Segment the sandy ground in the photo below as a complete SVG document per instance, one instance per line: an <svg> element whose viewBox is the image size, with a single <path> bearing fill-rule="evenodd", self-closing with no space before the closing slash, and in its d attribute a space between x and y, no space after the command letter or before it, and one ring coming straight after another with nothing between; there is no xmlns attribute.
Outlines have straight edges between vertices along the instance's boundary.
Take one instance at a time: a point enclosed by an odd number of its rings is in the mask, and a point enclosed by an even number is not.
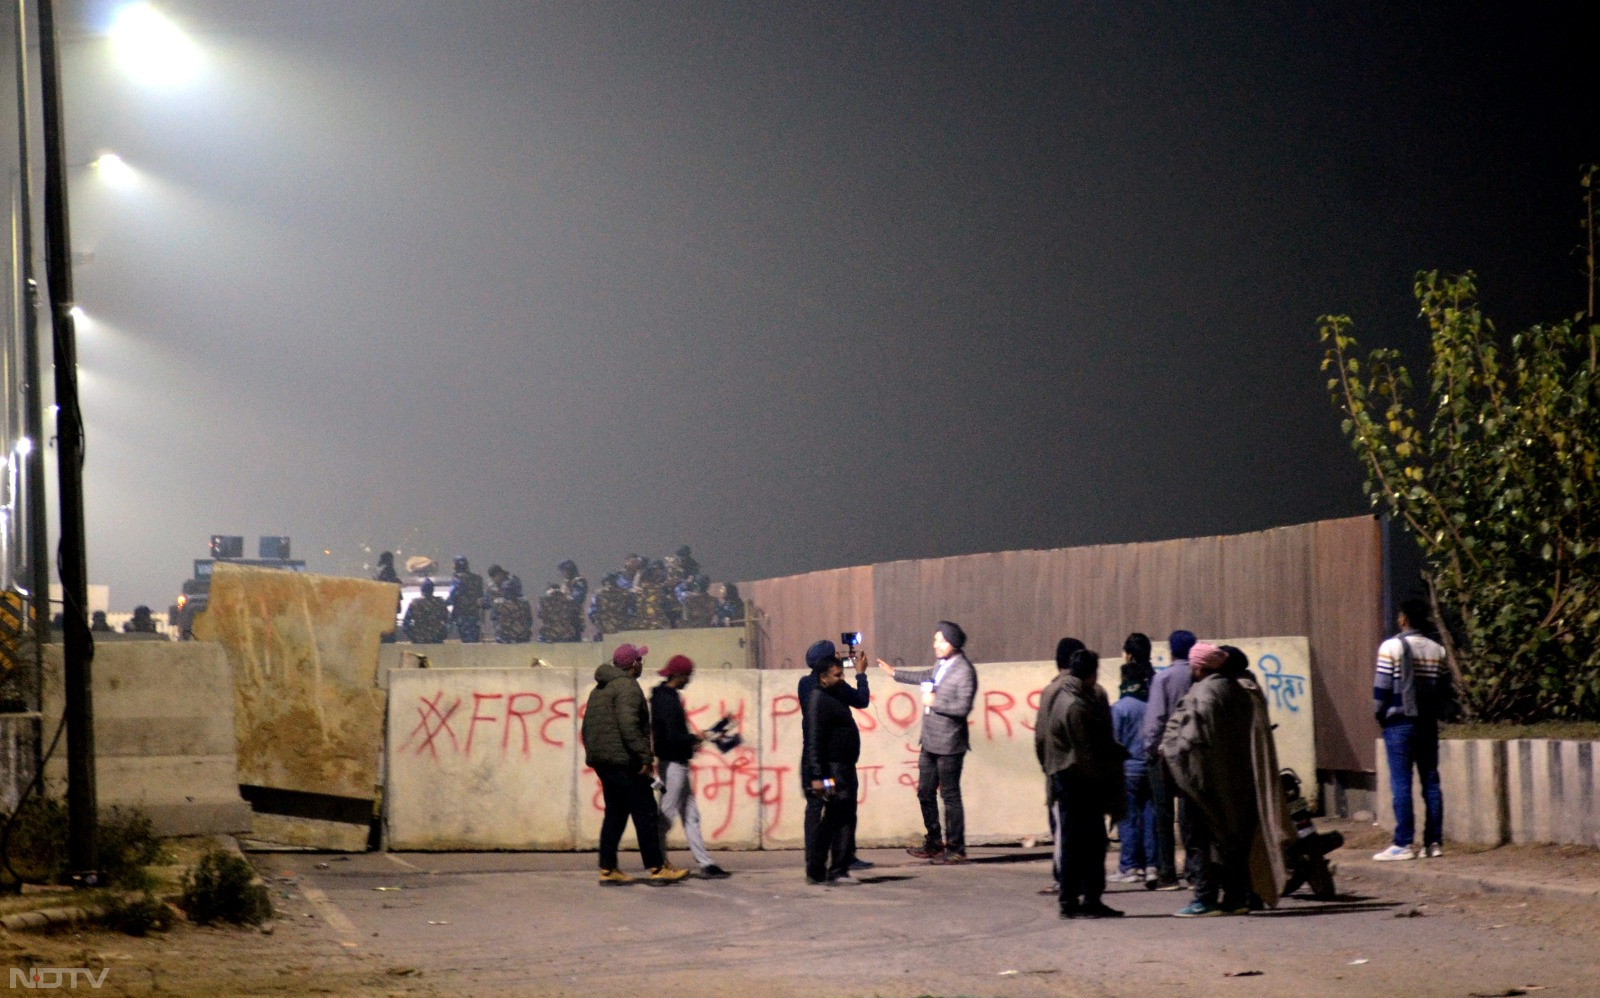
<svg viewBox="0 0 1600 998"><path fill-rule="evenodd" d="M1533 985L1555 996L1600 994L1600 903L1522 894L1484 893L1397 879L1365 859L1382 837L1367 829L1343 826L1355 845L1341 857L1340 902L1290 901L1277 912L1240 919L1177 920L1169 917L1187 896L1122 887L1107 898L1131 916L1117 921L1060 921L1038 888L1048 881L1049 867L1040 850L973 850L985 860L962 868L931 868L890 850L866 854L879 863L859 888L808 888L793 853L732 853L720 858L735 877L666 887L598 888L591 854L254 855L280 911L266 931L184 926L142 939L93 930L0 937L7 966L110 969L99 994L144 995L683 994L771 998L783 995L1281 995L1286 996L1505 995ZM1489 852L1462 849L1410 872L1494 870L1500 876L1600 885L1600 858L1591 850L1509 847Z"/></svg>

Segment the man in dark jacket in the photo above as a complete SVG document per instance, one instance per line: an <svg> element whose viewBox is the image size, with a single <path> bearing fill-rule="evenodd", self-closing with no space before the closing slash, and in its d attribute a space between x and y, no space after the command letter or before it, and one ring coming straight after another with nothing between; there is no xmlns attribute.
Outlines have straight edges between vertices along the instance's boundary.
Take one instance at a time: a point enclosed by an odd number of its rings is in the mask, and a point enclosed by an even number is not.
<svg viewBox="0 0 1600 998"><path fill-rule="evenodd" d="M1099 658L1093 651L1081 650L1072 653L1067 675L1052 702L1043 766L1050 773L1059 811L1062 846L1060 904L1061 918L1093 918L1120 917L1122 912L1105 905L1101 899L1105 887L1106 815L1122 816L1122 762L1126 754L1115 739L1109 705L1097 682Z"/></svg>
<svg viewBox="0 0 1600 998"><path fill-rule="evenodd" d="M829 661L851 662L855 669L855 687L841 682L835 692L848 707L865 710L871 703L870 685L866 673L867 664L865 654L857 649L848 659L839 658L834 642L823 640L814 643L806 653L808 672L799 679L797 686L797 696L800 705L803 738L805 733L811 692L818 687L818 673ZM875 865L856 856L855 826L852 822L849 831L849 868L855 870L870 869ZM820 820L823 802L821 798L806 794L806 821L813 822ZM810 777L802 768L801 779L803 792L810 786ZM802 762L806 759L804 744Z"/></svg>
<svg viewBox="0 0 1600 998"><path fill-rule="evenodd" d="M804 756L800 769L808 776L807 795L822 802L815 812L808 806L805 825L806 878L808 884L832 883L840 886L859 884L849 873L856 815L858 786L856 767L860 752L860 734L850 707L845 701L842 663L835 654L823 661L805 708ZM830 641L813 644L812 651L820 651L820 644L832 647Z"/></svg>
<svg viewBox="0 0 1600 998"><path fill-rule="evenodd" d="M689 871L674 869L666 865L657 824L657 807L652 788L653 764L648 713L643 692L637 680L648 648L622 644L615 650L611 662L602 664L595 672L596 687L589 695L581 727L587 765L595 770L602 787L605 809L599 840L600 884L628 884L634 880L618 868L617 848L630 816L633 820L642 858L653 883L668 883L683 879Z"/></svg>
<svg viewBox="0 0 1600 998"><path fill-rule="evenodd" d="M667 856L667 837L674 820L681 819L691 853L703 877L710 879L726 878L730 875L713 861L704 843L691 777L690 761L704 739L689 724L681 693L692 679L694 664L686 655L674 655L659 673L665 679L652 690L650 708L654 750L660 765L659 776L663 787L660 805L659 826L662 856Z"/></svg>
<svg viewBox="0 0 1600 998"><path fill-rule="evenodd" d="M1050 888L1041 889L1039 893L1058 893L1060 889L1063 839L1059 809L1055 794L1053 777L1046 765L1046 740L1049 733L1052 705L1062 686L1070 675L1068 670L1073 653L1086 648L1081 640L1071 637L1063 637L1058 641L1055 656L1058 673L1042 690L1034 728L1034 740L1036 756L1044 772L1046 791L1047 817L1053 843L1052 884Z"/></svg>
<svg viewBox="0 0 1600 998"><path fill-rule="evenodd" d="M1156 673L1151 683L1142 731L1156 816L1157 866L1156 889L1170 892L1181 889L1176 863L1176 845L1181 837L1185 853L1184 878L1193 884L1201 865L1192 804L1183 797L1158 751L1169 716L1192 686L1193 678L1188 657L1197 637L1191 632L1180 628L1169 635L1170 665Z"/></svg>
<svg viewBox="0 0 1600 998"><path fill-rule="evenodd" d="M925 826L925 843L907 850L911 855L937 863L965 863L964 812L960 784L965 754L970 750L968 720L978 689L975 669L962 651L967 637L962 629L950 621L939 621L933 636L933 648L937 661L933 668L919 670L897 669L880 659L878 663L895 681L922 686L924 713L919 760L918 798ZM941 835L939 800L944 803L944 831Z"/></svg>

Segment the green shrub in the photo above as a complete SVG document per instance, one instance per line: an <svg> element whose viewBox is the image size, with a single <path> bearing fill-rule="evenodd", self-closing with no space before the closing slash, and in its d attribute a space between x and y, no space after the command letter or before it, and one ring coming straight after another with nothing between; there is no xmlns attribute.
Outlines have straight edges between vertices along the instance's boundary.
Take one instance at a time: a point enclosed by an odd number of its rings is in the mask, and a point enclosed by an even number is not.
<svg viewBox="0 0 1600 998"><path fill-rule="evenodd" d="M26 882L50 883L63 881L69 872L67 843L69 832L68 809L63 800L30 796L19 811L11 830L8 854L12 868ZM143 867L166 858L163 843L155 833L150 819L139 809L113 806L101 813L96 836L98 859L96 865L108 885L141 890L151 887L151 880Z"/></svg>
<svg viewBox="0 0 1600 998"><path fill-rule="evenodd" d="M62 879L68 866L67 855L68 819L66 804L61 800L30 796L18 811L10 830L7 855L11 868L24 882L53 883Z"/></svg>
<svg viewBox="0 0 1600 998"><path fill-rule="evenodd" d="M182 877L183 892L180 906L196 924L207 924L220 920L242 925L257 925L271 917L272 909L268 893L263 885L254 882L254 870L244 858L226 851L218 849L209 851Z"/></svg>
<svg viewBox="0 0 1600 998"><path fill-rule="evenodd" d="M151 931L166 932L171 926L171 913L167 906L149 893L145 893L135 898L119 899L111 903L106 911L105 920L110 927L127 934L142 937Z"/></svg>

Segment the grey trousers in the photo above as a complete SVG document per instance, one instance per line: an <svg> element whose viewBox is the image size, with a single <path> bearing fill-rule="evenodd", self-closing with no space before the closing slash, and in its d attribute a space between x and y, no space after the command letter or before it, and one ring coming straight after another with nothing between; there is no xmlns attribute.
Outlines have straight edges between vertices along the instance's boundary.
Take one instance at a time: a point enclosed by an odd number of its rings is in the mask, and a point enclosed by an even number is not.
<svg viewBox="0 0 1600 998"><path fill-rule="evenodd" d="M713 861L705 846L702 834L699 813L692 788L690 767L687 763L666 761L660 764L660 772L664 787L661 798L659 827L662 855L667 855L667 835L675 820L681 818L690 850L696 864L701 867L712 865Z"/></svg>

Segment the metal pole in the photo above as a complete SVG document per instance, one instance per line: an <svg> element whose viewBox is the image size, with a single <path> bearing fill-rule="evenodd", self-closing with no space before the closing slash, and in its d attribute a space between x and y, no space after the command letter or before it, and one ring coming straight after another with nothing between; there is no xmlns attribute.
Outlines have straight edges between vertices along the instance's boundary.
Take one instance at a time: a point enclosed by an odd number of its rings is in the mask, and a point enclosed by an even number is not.
<svg viewBox="0 0 1600 998"><path fill-rule="evenodd" d="M50 571L48 541L42 372L38 335L39 290L35 272L30 128L31 112L28 72L27 0L17 0L17 82L20 207L18 211L24 299L22 308L23 356L24 433L31 445L24 459L25 554L34 637L34 710L40 707L43 647L51 638L49 588Z"/></svg>
<svg viewBox="0 0 1600 998"><path fill-rule="evenodd" d="M94 648L87 617L87 579L82 481L84 434L78 395L73 291L64 148L64 127L53 0L38 0L41 89L46 170L45 189L45 249L52 318L57 417L60 537L58 572L63 590L63 638L65 713L68 755L68 859L72 871L88 872L95 867L97 810L95 782L91 666Z"/></svg>

